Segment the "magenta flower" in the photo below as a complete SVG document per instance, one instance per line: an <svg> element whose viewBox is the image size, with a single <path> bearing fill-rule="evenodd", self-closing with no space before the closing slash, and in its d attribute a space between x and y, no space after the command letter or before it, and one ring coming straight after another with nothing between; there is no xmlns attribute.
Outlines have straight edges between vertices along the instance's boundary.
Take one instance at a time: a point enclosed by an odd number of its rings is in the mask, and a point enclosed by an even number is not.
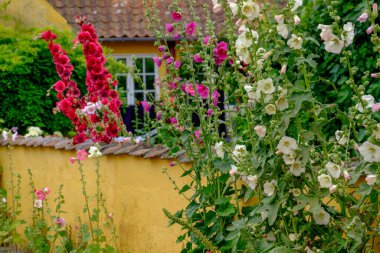
<svg viewBox="0 0 380 253"><path fill-rule="evenodd" d="M214 54L215 61L217 65L221 65L225 59L226 59L228 55L227 56L228 48L228 44L225 42L223 41L218 43L216 48L213 50Z"/></svg>
<svg viewBox="0 0 380 253"><path fill-rule="evenodd" d="M158 47L158 49L161 53L162 52L165 50L165 46L162 45Z"/></svg>
<svg viewBox="0 0 380 253"><path fill-rule="evenodd" d="M181 66L181 61L178 60L174 62L174 65L176 69L179 69Z"/></svg>
<svg viewBox="0 0 380 253"><path fill-rule="evenodd" d="M155 64L159 67L162 65L162 60L158 57L153 57L153 60Z"/></svg>
<svg viewBox="0 0 380 253"><path fill-rule="evenodd" d="M88 154L86 151L87 150L81 149L83 150L78 150L77 153L77 159L81 161L85 159L86 159L86 158Z"/></svg>
<svg viewBox="0 0 380 253"><path fill-rule="evenodd" d="M45 200L46 196L46 194L42 191L44 190L39 190L35 191L35 192L37 199L42 201Z"/></svg>
<svg viewBox="0 0 380 253"><path fill-rule="evenodd" d="M166 31L169 33L173 32L174 28L173 24L169 23L168 22L165 26Z"/></svg>
<svg viewBox="0 0 380 253"><path fill-rule="evenodd" d="M179 34L175 34L174 37L175 40L179 40L181 37L181 35Z"/></svg>
<svg viewBox="0 0 380 253"><path fill-rule="evenodd" d="M194 85L192 84L188 84L184 86L183 87L185 92L190 95L192 96L196 96L195 95Z"/></svg>
<svg viewBox="0 0 380 253"><path fill-rule="evenodd" d="M172 12L172 14L171 15L173 20L177 22L182 20L182 16L181 13L177 12Z"/></svg>
<svg viewBox="0 0 380 253"><path fill-rule="evenodd" d="M157 120L163 119L162 118L162 112L160 111L158 112L157 113L157 117L156 115Z"/></svg>
<svg viewBox="0 0 380 253"><path fill-rule="evenodd" d="M367 28L366 32L367 34L371 34L374 30L374 26L371 26Z"/></svg>
<svg viewBox="0 0 380 253"><path fill-rule="evenodd" d="M214 105L216 107L218 103L218 100L219 94L217 90L215 90L212 95L213 106Z"/></svg>
<svg viewBox="0 0 380 253"><path fill-rule="evenodd" d="M64 227L66 225L66 221L63 219L65 218L57 217L55 221L56 224L60 227Z"/></svg>
<svg viewBox="0 0 380 253"><path fill-rule="evenodd" d="M186 34L190 36L193 36L194 32L195 33L197 25L195 22L189 22L191 23L187 24L185 30L186 28Z"/></svg>
<svg viewBox="0 0 380 253"><path fill-rule="evenodd" d="M176 165L175 162L171 162L169 165L172 167Z"/></svg>
<svg viewBox="0 0 380 253"><path fill-rule="evenodd" d="M199 129L197 130L196 130L194 134L195 134L196 139L199 139L201 134L201 130Z"/></svg>
<svg viewBox="0 0 380 253"><path fill-rule="evenodd" d="M74 157L70 157L69 160L71 164L74 164L75 163L77 159Z"/></svg>
<svg viewBox="0 0 380 253"><path fill-rule="evenodd" d="M170 64L174 62L174 58L172 57L170 57L166 59L167 64Z"/></svg>
<svg viewBox="0 0 380 253"><path fill-rule="evenodd" d="M380 103L375 103L372 107L372 111L375 112L376 112L380 111Z"/></svg>
<svg viewBox="0 0 380 253"><path fill-rule="evenodd" d="M148 113L150 111L151 105L148 103L150 102L144 101L141 102L143 108L146 113Z"/></svg>
<svg viewBox="0 0 380 253"><path fill-rule="evenodd" d="M194 61L197 63L202 63L203 62L203 58L198 55L200 54L195 54L193 57Z"/></svg>
<svg viewBox="0 0 380 253"><path fill-rule="evenodd" d="M201 98L205 99L207 98L209 94L209 90L208 87L207 87L202 84L196 84L197 92L201 97Z"/></svg>
<svg viewBox="0 0 380 253"><path fill-rule="evenodd" d="M203 43L205 45L207 45L210 39L210 35L208 35L204 38Z"/></svg>
<svg viewBox="0 0 380 253"><path fill-rule="evenodd" d="M208 109L206 113L208 116L212 116L213 114L213 110L212 109Z"/></svg>
<svg viewBox="0 0 380 253"><path fill-rule="evenodd" d="M178 122L176 118L174 117L172 118L170 118L170 122L173 124L178 124Z"/></svg>

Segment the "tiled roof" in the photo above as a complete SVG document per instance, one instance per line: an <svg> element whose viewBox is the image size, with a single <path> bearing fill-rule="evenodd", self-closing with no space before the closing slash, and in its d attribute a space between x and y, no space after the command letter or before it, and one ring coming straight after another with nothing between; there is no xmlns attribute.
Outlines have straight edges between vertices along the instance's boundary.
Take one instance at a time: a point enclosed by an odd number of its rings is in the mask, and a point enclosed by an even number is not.
<svg viewBox="0 0 380 253"><path fill-rule="evenodd" d="M76 16L87 16L87 20L94 24L100 38L154 38L153 32L149 29L148 20L145 16L146 10L142 0L47 0L69 23L72 27L77 28L75 21ZM201 19L200 24L205 26L206 20L206 15L203 9L205 3L209 4L212 20L214 20L216 25L216 31L220 32L224 26L224 16L221 12L215 15L212 11L212 0L196 0L194 6L194 12ZM163 26L167 23L172 21L168 6L174 1L170 0L154 0L160 13L159 17ZM179 0L179 5L183 10L183 16L186 21L193 21L189 10L188 1Z"/></svg>
<svg viewBox="0 0 380 253"><path fill-rule="evenodd" d="M168 148L161 145L150 146L142 142L137 144L129 142L112 142L109 144L105 144L100 146L100 150L103 155L128 155L146 158L147 159L155 158L166 159L176 159L183 163L190 162L184 151L177 152L174 156L170 156ZM80 144L74 145L72 144L72 140L67 138L49 136L45 137L26 137L20 136L13 142L0 138L0 146L6 146L10 144L13 146L42 147L52 147L58 150L61 149L72 150L88 149L95 144L90 140Z"/></svg>

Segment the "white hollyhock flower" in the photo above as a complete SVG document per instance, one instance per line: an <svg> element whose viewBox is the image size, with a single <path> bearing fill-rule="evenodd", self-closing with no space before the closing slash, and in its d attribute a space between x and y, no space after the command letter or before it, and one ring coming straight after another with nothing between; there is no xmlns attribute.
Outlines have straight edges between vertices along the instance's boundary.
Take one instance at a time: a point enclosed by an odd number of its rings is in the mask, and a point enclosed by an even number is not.
<svg viewBox="0 0 380 253"><path fill-rule="evenodd" d="M303 1L304 0L294 0L294 4L292 10L291 8L291 12L295 12L301 5L302 7Z"/></svg>
<svg viewBox="0 0 380 253"><path fill-rule="evenodd" d="M280 14L282 15L275 15L275 19L278 24L283 24L284 22L284 15Z"/></svg>
<svg viewBox="0 0 380 253"><path fill-rule="evenodd" d="M288 28L286 24L282 23L280 24L278 24L277 27L277 32L285 39L287 39L289 34Z"/></svg>
<svg viewBox="0 0 380 253"><path fill-rule="evenodd" d="M336 36L332 34L330 38L324 42L325 48L326 51L331 53L340 54L344 46L344 42L341 40Z"/></svg>
<svg viewBox="0 0 380 253"><path fill-rule="evenodd" d="M4 140L7 140L8 138L8 132L4 130L2 132L2 136Z"/></svg>
<svg viewBox="0 0 380 253"><path fill-rule="evenodd" d="M253 87L247 84L247 85L244 86L244 88L247 93L248 97L252 100L256 100L258 99L258 95L257 97L256 92L253 91Z"/></svg>
<svg viewBox="0 0 380 253"><path fill-rule="evenodd" d="M321 30L320 36L323 41L327 41L331 39L333 35L334 36L335 36L332 31L332 30L331 26L327 25L319 24L317 28Z"/></svg>
<svg viewBox="0 0 380 253"><path fill-rule="evenodd" d="M271 182L266 181L268 182L264 183L264 187L263 185L264 190L264 194L268 196L272 196L274 194L276 185L277 182L274 180L269 181Z"/></svg>
<svg viewBox="0 0 380 253"><path fill-rule="evenodd" d="M326 165L326 168L331 176L334 178L339 178L340 174L341 174L341 170L340 166L334 163L330 162L329 161Z"/></svg>
<svg viewBox="0 0 380 253"><path fill-rule="evenodd" d="M258 70L262 70L263 68L263 61L264 60L261 59L257 60L256 64L257 62L257 68Z"/></svg>
<svg viewBox="0 0 380 253"><path fill-rule="evenodd" d="M233 165L231 165L231 169L229 171L230 176L233 177L238 170L237 166Z"/></svg>
<svg viewBox="0 0 380 253"><path fill-rule="evenodd" d="M327 225L329 223L330 219L330 215L325 210L321 209L313 213L313 217L316 223L316 224L321 225Z"/></svg>
<svg viewBox="0 0 380 253"><path fill-rule="evenodd" d="M293 233L290 233L289 236L289 240L293 242L297 240L297 235Z"/></svg>
<svg viewBox="0 0 380 253"><path fill-rule="evenodd" d="M289 106L288 99L287 101L286 95L281 95L277 100L275 103L276 107L279 111L283 111L287 109Z"/></svg>
<svg viewBox="0 0 380 253"><path fill-rule="evenodd" d="M354 26L350 21L343 26L343 34L346 47L347 46L349 46L353 41L355 33L354 28Z"/></svg>
<svg viewBox="0 0 380 253"><path fill-rule="evenodd" d="M275 105L271 104L269 104L265 107L265 111L268 115L272 115L276 113L276 109Z"/></svg>
<svg viewBox="0 0 380 253"><path fill-rule="evenodd" d="M290 165L294 163L295 162L295 158L294 158L293 154L284 154L283 157L283 159L286 165Z"/></svg>
<svg viewBox="0 0 380 253"><path fill-rule="evenodd" d="M305 168L304 168L299 160L297 160L293 162L290 167L290 173L297 177L301 175L301 174L305 172Z"/></svg>
<svg viewBox="0 0 380 253"><path fill-rule="evenodd" d="M377 179L377 176L375 175L367 175L365 179L369 186L370 184L371 186L375 184Z"/></svg>
<svg viewBox="0 0 380 253"><path fill-rule="evenodd" d="M238 143L235 147L233 153L232 151L233 157L233 159L237 162L238 162L247 155L247 153L246 146L244 145L238 145Z"/></svg>
<svg viewBox="0 0 380 253"><path fill-rule="evenodd" d="M2 199L2 203L6 204L7 202L7 200L4 196Z"/></svg>
<svg viewBox="0 0 380 253"><path fill-rule="evenodd" d="M37 199L37 200L34 201L34 207L39 209L42 208L42 204L43 206L42 201L42 200Z"/></svg>
<svg viewBox="0 0 380 253"><path fill-rule="evenodd" d="M299 37L294 34L292 34L292 37L288 40L287 44L290 48L294 49L298 49L297 50L302 48L302 45L303 41L301 37Z"/></svg>
<svg viewBox="0 0 380 253"><path fill-rule="evenodd" d="M328 187L332 186L332 181L330 176L325 174L322 174L318 176L318 180L320 184L320 187L323 188L330 188Z"/></svg>
<svg viewBox="0 0 380 253"><path fill-rule="evenodd" d="M380 139L380 122L379 124L378 122L377 127L374 133L376 139Z"/></svg>
<svg viewBox="0 0 380 253"><path fill-rule="evenodd" d="M265 94L272 94L275 90L275 88L273 84L273 80L270 78L266 78L268 79L260 80L257 83L257 92L261 93L262 91Z"/></svg>
<svg viewBox="0 0 380 253"><path fill-rule="evenodd" d="M254 127L254 130L258 136L262 138L265 137L266 133L266 127L261 125L258 125Z"/></svg>
<svg viewBox="0 0 380 253"><path fill-rule="evenodd" d="M364 104L365 104L365 108L370 108L374 105L375 101L374 97L371 95L363 95L361 98ZM356 105L356 109L357 108L359 112L363 113L364 111L363 107L361 102L360 102Z"/></svg>
<svg viewBox="0 0 380 253"><path fill-rule="evenodd" d="M359 151L365 161L370 162L380 162L380 147L376 146L378 145L373 144L370 142L366 141L359 147Z"/></svg>
<svg viewBox="0 0 380 253"><path fill-rule="evenodd" d="M240 60L245 62L246 63L250 63L250 54L247 47L236 47L236 54L239 58Z"/></svg>
<svg viewBox="0 0 380 253"><path fill-rule="evenodd" d="M334 193L337 189L337 185L333 185L329 187L329 189L330 193Z"/></svg>
<svg viewBox="0 0 380 253"><path fill-rule="evenodd" d="M233 15L234 15L235 17L238 12L238 5L236 3L230 2L228 3L230 8Z"/></svg>
<svg viewBox="0 0 380 253"><path fill-rule="evenodd" d="M245 2L244 1L241 10L242 14L247 17L248 20L252 20L258 17L260 12L260 10L259 5L255 3L251 0L249 0Z"/></svg>
<svg viewBox="0 0 380 253"><path fill-rule="evenodd" d="M339 145L343 145L347 144L349 140L348 139L344 134L344 132L339 130L338 129L335 133L335 136L337 141Z"/></svg>
<svg viewBox="0 0 380 253"><path fill-rule="evenodd" d="M256 37L251 36L253 37L247 37L246 32L248 31L245 31L240 34L239 35L235 43L235 46L239 48L240 47L248 48L249 47L253 44L253 40L251 39ZM245 30L245 25L244 28Z"/></svg>
<svg viewBox="0 0 380 253"><path fill-rule="evenodd" d="M88 156L89 158L98 157L102 156L102 154L97 146L91 146L89 150L89 154Z"/></svg>
<svg viewBox="0 0 380 253"><path fill-rule="evenodd" d="M224 155L223 142L218 142L215 144L215 148L217 156L221 158L224 158Z"/></svg>
<svg viewBox="0 0 380 253"><path fill-rule="evenodd" d="M278 151L283 154L290 155L288 154L293 154L293 153L298 147L296 140L293 138L285 136L283 136L280 141L278 145L277 146Z"/></svg>
<svg viewBox="0 0 380 253"><path fill-rule="evenodd" d="M257 185L258 177L257 175L250 175L246 177L246 182L249 188L251 188L253 190L255 189Z"/></svg>

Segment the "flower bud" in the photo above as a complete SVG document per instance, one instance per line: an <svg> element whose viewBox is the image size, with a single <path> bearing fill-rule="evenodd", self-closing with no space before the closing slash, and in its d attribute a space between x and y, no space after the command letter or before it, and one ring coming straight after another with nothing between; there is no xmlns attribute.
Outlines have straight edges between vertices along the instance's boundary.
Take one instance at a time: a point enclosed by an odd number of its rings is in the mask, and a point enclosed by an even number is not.
<svg viewBox="0 0 380 253"><path fill-rule="evenodd" d="M294 17L294 21L295 25L299 25L301 21L298 15L295 15Z"/></svg>
<svg viewBox="0 0 380 253"><path fill-rule="evenodd" d="M374 185L376 183L377 177L376 175L367 175L366 179L365 179L369 186L370 185Z"/></svg>
<svg viewBox="0 0 380 253"><path fill-rule="evenodd" d="M332 185L332 187L331 185L329 189L330 193L334 193L337 189L337 185Z"/></svg>
<svg viewBox="0 0 380 253"><path fill-rule="evenodd" d="M287 68L287 64L283 64L281 67L280 74L283 75L286 73Z"/></svg>
<svg viewBox="0 0 380 253"><path fill-rule="evenodd" d="M371 73L371 77L374 78L379 78L380 77L380 73Z"/></svg>
<svg viewBox="0 0 380 253"><path fill-rule="evenodd" d="M368 14L366 13L364 13L360 15L358 19L359 22L362 23L366 22L368 18Z"/></svg>
<svg viewBox="0 0 380 253"><path fill-rule="evenodd" d="M378 7L377 3L373 3L372 6L373 13L371 14L376 18L378 15Z"/></svg>
<svg viewBox="0 0 380 253"><path fill-rule="evenodd" d="M343 172L344 177L346 181L350 180L350 176L348 172L345 170Z"/></svg>

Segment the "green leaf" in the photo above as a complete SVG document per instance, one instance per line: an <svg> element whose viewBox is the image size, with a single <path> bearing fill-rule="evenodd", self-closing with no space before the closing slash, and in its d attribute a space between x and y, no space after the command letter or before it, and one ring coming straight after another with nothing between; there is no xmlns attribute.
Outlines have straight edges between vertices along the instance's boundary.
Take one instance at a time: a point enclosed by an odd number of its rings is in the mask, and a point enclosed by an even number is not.
<svg viewBox="0 0 380 253"><path fill-rule="evenodd" d="M217 215L225 217L230 216L235 213L235 209L233 205L231 204L226 205L228 206L221 208L223 207L220 207L218 208L216 214L217 212Z"/></svg>
<svg viewBox="0 0 380 253"><path fill-rule="evenodd" d="M188 185L184 185L180 191L179 190L179 194L181 194L189 190L190 189L192 188Z"/></svg>
<svg viewBox="0 0 380 253"><path fill-rule="evenodd" d="M186 208L186 216L188 219L192 217L194 213L198 210L199 206L196 202L192 201Z"/></svg>
<svg viewBox="0 0 380 253"><path fill-rule="evenodd" d="M231 198L230 197L222 196L218 198L215 202L216 205L222 205L230 202Z"/></svg>

